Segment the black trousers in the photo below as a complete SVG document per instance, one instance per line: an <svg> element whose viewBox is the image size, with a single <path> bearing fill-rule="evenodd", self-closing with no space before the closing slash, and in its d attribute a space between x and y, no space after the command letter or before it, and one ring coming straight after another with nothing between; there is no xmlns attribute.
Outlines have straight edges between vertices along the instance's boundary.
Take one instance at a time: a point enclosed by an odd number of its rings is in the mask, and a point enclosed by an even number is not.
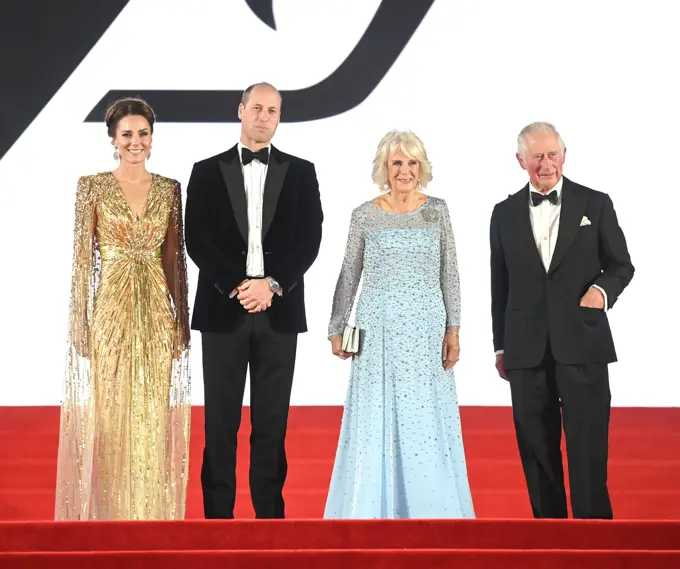
<svg viewBox="0 0 680 569"><path fill-rule="evenodd" d="M607 484L608 440L611 397L607 364L565 365L556 363L548 346L544 362L537 368L506 370L510 381L514 420L519 450L534 516L538 518L567 518L567 506L561 448L562 422L565 431L572 513L575 518L612 519L613 515Z"/></svg>
<svg viewBox="0 0 680 569"><path fill-rule="evenodd" d="M201 477L205 518L233 518L236 489L236 473L237 435L240 424L247 366L250 365L251 405L250 469L249 478L251 497L257 518L285 518L285 510L282 492L287 472L285 440L296 353L297 334L280 334L272 330L266 312L246 315L234 332L228 334L202 333L203 367L205 395L205 445Z"/></svg>

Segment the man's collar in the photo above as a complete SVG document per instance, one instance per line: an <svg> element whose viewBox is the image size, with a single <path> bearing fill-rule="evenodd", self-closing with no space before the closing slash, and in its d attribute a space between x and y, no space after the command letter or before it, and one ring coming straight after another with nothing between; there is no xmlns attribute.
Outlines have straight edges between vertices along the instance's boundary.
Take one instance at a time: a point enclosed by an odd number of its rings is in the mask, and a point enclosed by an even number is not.
<svg viewBox="0 0 680 569"><path fill-rule="evenodd" d="M555 190L558 194L558 199L561 195L562 190L563 182L564 179L562 175L559 180L553 188L548 192L547 193L555 192ZM530 190L530 191L540 193L544 193L542 192L536 188L535 188L531 182L529 182Z"/></svg>

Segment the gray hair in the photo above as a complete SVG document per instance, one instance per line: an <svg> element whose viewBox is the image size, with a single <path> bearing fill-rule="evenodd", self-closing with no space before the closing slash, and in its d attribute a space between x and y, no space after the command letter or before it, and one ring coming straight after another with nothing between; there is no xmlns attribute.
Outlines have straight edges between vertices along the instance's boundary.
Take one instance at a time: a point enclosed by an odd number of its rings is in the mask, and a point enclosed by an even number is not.
<svg viewBox="0 0 680 569"><path fill-rule="evenodd" d="M534 122L524 127L520 132L517 138L517 152L523 159L527 148L526 139L529 135L536 133L555 135L558 140L562 154L564 154L565 146L563 139L555 127L555 126L547 122Z"/></svg>
<svg viewBox="0 0 680 569"><path fill-rule="evenodd" d="M246 105L250 97L251 92L258 87L267 87L273 89L279 96L282 101L281 94L278 89L271 84L267 82L259 82L254 84L253 84L246 88L243 93L241 101L241 104Z"/></svg>

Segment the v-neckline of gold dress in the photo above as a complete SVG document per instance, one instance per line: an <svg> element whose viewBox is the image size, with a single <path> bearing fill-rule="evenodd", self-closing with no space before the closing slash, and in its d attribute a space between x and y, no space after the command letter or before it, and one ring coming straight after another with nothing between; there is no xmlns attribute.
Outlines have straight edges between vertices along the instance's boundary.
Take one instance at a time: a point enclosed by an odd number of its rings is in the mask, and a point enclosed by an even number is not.
<svg viewBox="0 0 680 569"><path fill-rule="evenodd" d="M152 192L154 189L156 182L156 175L151 172L151 182L142 210L139 215L135 213L129 201L129 200L125 194L119 181L115 176L112 171L108 172L111 176L117 189L125 203L128 211L133 220L138 221L146 217Z"/></svg>

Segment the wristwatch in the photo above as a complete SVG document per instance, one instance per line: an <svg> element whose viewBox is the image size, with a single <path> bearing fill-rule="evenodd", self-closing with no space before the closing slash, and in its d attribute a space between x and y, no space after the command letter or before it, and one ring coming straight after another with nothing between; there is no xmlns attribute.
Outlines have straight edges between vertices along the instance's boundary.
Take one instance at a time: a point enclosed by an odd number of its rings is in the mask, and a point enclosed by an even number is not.
<svg viewBox="0 0 680 569"><path fill-rule="evenodd" d="M277 294L281 289L281 288L278 282L271 277L265 277L265 279L268 283L272 292L272 293Z"/></svg>

